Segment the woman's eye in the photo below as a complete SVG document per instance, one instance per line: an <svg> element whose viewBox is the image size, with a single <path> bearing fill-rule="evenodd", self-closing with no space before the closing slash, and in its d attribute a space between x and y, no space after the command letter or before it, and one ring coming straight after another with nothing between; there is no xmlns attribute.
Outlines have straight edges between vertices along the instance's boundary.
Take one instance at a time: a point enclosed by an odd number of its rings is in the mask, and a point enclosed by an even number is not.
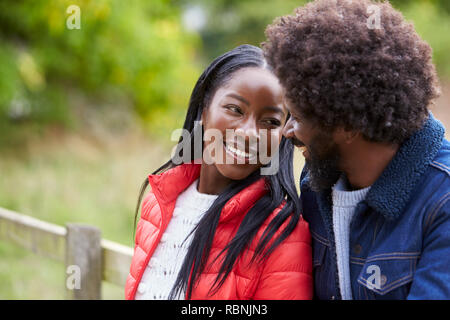
<svg viewBox="0 0 450 320"><path fill-rule="evenodd" d="M241 115L244 113L242 111L238 106L234 105L227 105L226 108L233 112L237 113Z"/></svg>
<svg viewBox="0 0 450 320"><path fill-rule="evenodd" d="M262 121L265 122L263 123L273 126L281 126L281 121L280 121L277 119L267 119Z"/></svg>

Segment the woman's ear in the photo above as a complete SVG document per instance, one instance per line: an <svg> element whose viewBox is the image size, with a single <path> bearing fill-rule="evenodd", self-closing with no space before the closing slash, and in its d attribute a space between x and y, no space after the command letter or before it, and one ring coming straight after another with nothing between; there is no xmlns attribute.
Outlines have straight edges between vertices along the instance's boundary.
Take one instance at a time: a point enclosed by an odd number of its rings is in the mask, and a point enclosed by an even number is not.
<svg viewBox="0 0 450 320"><path fill-rule="evenodd" d="M206 116L207 112L205 108L204 110L203 108L200 120L200 123L203 127L206 122L207 114Z"/></svg>

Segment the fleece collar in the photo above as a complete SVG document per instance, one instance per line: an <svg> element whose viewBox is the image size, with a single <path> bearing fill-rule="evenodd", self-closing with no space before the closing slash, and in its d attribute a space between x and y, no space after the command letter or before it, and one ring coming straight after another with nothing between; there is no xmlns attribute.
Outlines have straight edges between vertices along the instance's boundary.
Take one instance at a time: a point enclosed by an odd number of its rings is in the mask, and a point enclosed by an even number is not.
<svg viewBox="0 0 450 320"><path fill-rule="evenodd" d="M418 185L422 179L429 165L436 156L442 145L445 132L443 125L430 112L427 120L422 128L416 132L402 144L397 153L378 179L372 186L365 199L366 204L389 220L393 220L398 218L404 210L413 195L414 190ZM317 194L319 208L325 216L331 216L331 208L330 189ZM306 186L310 176L306 174L301 182L302 186Z"/></svg>
<svg viewBox="0 0 450 320"><path fill-rule="evenodd" d="M428 119L423 127L402 144L396 155L371 188L367 196L366 203L378 212L384 215L386 219L392 220L398 218L404 210L413 195L414 190L422 179L429 165L436 156L442 145L445 132L443 125L437 120L433 116L430 111Z"/></svg>

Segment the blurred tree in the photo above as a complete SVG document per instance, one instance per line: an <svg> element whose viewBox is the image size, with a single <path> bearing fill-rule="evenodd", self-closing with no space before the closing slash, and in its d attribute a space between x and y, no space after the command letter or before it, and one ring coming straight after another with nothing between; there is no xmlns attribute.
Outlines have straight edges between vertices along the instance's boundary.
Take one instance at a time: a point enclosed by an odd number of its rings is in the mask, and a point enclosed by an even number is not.
<svg viewBox="0 0 450 320"><path fill-rule="evenodd" d="M393 5L402 11L407 20L413 22L415 28L421 37L429 43L433 50L433 60L437 67L441 78L445 81L450 81L450 38L448 35L450 31L450 1L446 0L391 0Z"/></svg>
<svg viewBox="0 0 450 320"><path fill-rule="evenodd" d="M197 54L201 52L201 64L206 65L215 57L243 43L258 45L265 40L264 29L277 17L292 13L296 7L306 4L307 0L179 0L39 0L29 1L1 0L0 5L0 142L10 139L12 131L16 128L14 120L28 119L32 123L69 123L72 118L68 102L70 93L76 91L89 98L93 105L105 98L115 101L129 100L146 124L155 132L165 133L181 125L191 90L201 70L196 65ZM450 0L391 0L394 6L400 9L408 20L412 20L419 33L433 48L433 58L442 77L450 78L450 36ZM70 30L66 27L67 9L72 4L79 5L81 12L81 29Z"/></svg>
<svg viewBox="0 0 450 320"><path fill-rule="evenodd" d="M206 19L206 23L200 31L204 44L205 57L209 60L223 52L243 43L248 43L259 46L265 39L264 32L267 25L273 22L276 17L293 13L294 9L310 1L302 0L273 0L269 1L251 0L178 0L185 6L198 6L203 9ZM401 10L408 21L412 20L418 33L432 46L434 53L433 57L441 76L450 78L450 37L446 36L450 30L450 0L391 0L392 5Z"/></svg>
<svg viewBox="0 0 450 320"><path fill-rule="evenodd" d="M28 119L32 122L47 123L51 122L66 123L71 120L67 92L77 89L94 101L108 97L125 97L132 102L136 110L152 128L163 130L180 124L174 114L184 113L190 91L199 72L192 63L199 40L195 33L188 33L183 30L180 19L180 9L168 0L135 0L131 1L111 0L43 0L29 1L1 0L0 5L0 126L11 128L11 120ZM78 5L81 13L81 29L69 30L65 25L70 13L65 12L70 5Z"/></svg>
<svg viewBox="0 0 450 320"><path fill-rule="evenodd" d="M200 31L203 41L205 59L208 61L229 50L239 45L246 43L258 46L265 39L264 32L267 25L273 22L275 18L282 15L291 14L295 8L305 3L307 0L273 0L269 1L251 0L216 0L212 1L204 0L179 0L182 5L186 7L198 6L202 9L207 20L205 25Z"/></svg>
<svg viewBox="0 0 450 320"><path fill-rule="evenodd" d="M428 3L437 8L440 10L444 10L447 14L450 14L450 1L446 0L390 0L391 3L395 6L401 8L406 8L416 3Z"/></svg>

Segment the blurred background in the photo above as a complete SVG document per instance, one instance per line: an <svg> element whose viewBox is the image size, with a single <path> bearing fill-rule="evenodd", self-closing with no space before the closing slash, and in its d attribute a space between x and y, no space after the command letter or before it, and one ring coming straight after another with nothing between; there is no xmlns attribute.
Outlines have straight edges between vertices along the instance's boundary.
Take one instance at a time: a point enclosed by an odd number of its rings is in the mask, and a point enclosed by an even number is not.
<svg viewBox="0 0 450 320"><path fill-rule="evenodd" d="M102 237L132 247L134 211L140 186L146 176L169 158L174 142L170 140L172 130L182 127L190 93L199 75L213 58L241 44L259 45L264 39L264 28L278 16L288 14L307 1L277 0L264 1L248 0L91 0L36 0L32 1L0 0L0 206L62 226L69 222L85 223L102 229ZM40 257L11 244L0 242L0 299L64 299L65 283L64 265ZM413 22L418 32L433 48L433 58L438 70L442 88L442 96L431 110L449 129L450 71L450 0L391 0L392 4L403 12L407 19ZM65 11L74 4L80 7L80 29L68 29L66 22L70 14ZM104 283L102 294L104 299L124 299L123 287ZM302 164L300 155L296 154L296 173L300 172Z"/></svg>

